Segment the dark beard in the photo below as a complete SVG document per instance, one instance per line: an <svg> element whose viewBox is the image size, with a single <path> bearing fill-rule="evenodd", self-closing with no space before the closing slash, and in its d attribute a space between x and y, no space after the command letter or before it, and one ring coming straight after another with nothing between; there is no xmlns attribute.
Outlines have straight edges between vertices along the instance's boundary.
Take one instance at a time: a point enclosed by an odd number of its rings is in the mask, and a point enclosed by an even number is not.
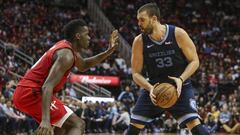
<svg viewBox="0 0 240 135"><path fill-rule="evenodd" d="M145 30L144 29L143 33L149 35L153 33L153 29L151 28L149 28Z"/></svg>

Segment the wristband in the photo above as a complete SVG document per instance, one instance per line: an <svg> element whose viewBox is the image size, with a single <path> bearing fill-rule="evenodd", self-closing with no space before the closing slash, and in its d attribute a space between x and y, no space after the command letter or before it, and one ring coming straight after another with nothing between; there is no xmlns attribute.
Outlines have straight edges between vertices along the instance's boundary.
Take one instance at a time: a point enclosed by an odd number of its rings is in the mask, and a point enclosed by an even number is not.
<svg viewBox="0 0 240 135"><path fill-rule="evenodd" d="M179 78L182 82L183 83L184 82L182 78L181 79L181 75Z"/></svg>

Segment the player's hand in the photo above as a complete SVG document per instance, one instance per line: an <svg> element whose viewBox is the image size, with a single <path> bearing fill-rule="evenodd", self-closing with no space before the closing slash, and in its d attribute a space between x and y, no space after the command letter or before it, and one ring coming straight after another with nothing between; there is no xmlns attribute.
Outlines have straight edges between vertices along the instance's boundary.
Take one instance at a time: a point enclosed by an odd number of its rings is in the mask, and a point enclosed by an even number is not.
<svg viewBox="0 0 240 135"><path fill-rule="evenodd" d="M182 88L182 85L183 83L181 79L176 77L168 76L170 79L174 80L177 86L178 97L180 97Z"/></svg>
<svg viewBox="0 0 240 135"><path fill-rule="evenodd" d="M153 86L152 87L150 90L150 98L153 104L157 106L156 94L155 96L153 93L154 88L159 84L157 83Z"/></svg>
<svg viewBox="0 0 240 135"><path fill-rule="evenodd" d="M42 121L39 126L37 130L36 131L36 135L54 135L54 132L52 127L50 123L48 122L46 122Z"/></svg>
<svg viewBox="0 0 240 135"><path fill-rule="evenodd" d="M114 30L111 34L109 44L110 42L108 50L116 49L117 45L118 47L119 41L119 35L118 30Z"/></svg>

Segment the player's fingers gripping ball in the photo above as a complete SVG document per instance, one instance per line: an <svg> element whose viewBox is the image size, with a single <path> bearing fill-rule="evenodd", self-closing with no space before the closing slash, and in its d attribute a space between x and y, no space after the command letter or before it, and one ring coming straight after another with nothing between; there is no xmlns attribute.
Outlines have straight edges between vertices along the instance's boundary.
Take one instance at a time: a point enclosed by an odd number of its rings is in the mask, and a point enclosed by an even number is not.
<svg viewBox="0 0 240 135"><path fill-rule="evenodd" d="M153 93L156 97L156 102L157 106L158 106L162 108L169 108L171 107L177 102L178 98L177 90L175 86L169 83L159 83L154 86Z"/></svg>

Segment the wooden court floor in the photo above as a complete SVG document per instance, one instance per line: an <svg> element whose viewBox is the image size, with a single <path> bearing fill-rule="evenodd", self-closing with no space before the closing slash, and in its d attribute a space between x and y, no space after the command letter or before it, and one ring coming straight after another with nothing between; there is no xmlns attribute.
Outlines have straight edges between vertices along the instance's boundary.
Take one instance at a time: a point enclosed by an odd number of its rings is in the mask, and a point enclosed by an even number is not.
<svg viewBox="0 0 240 135"><path fill-rule="evenodd" d="M169 133L148 133L144 134L139 134L142 135L179 135L181 134ZM84 134L87 135L121 135L123 134L118 134L104 133L97 133L91 134L93 133L89 134ZM238 135L236 134L230 134L222 133L218 133L216 134L212 134L215 135ZM192 135L190 134L185 134L188 135ZM183 135L182 133L181 135Z"/></svg>
<svg viewBox="0 0 240 135"><path fill-rule="evenodd" d="M147 133L145 134L139 134L142 135L179 135L177 134L171 134L167 133L169 134L165 133ZM106 133L102 133L98 134L100 133L97 133L93 134L85 134L88 135L123 135L121 134L116 134Z"/></svg>
<svg viewBox="0 0 240 135"><path fill-rule="evenodd" d="M165 133L147 133L145 134L139 134L142 135L179 135L177 134L171 134L167 133L169 134ZM96 133L94 134L85 134L88 135L121 135L123 134L118 134L104 133Z"/></svg>

